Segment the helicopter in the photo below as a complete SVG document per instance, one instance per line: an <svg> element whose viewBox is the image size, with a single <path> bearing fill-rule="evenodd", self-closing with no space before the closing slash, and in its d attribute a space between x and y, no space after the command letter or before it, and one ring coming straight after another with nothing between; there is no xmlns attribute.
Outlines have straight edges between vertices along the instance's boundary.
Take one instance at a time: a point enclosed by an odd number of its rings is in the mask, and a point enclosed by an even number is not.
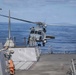
<svg viewBox="0 0 76 75"><path fill-rule="evenodd" d="M41 46L41 43L39 42L42 42L42 44L44 47L47 41L47 39L55 39L55 37L53 36L46 36L46 24L42 22L34 22L22 19L16 18L17 17L12 17L10 16L11 19L13 19L25 22L35 24L37 26L35 27L30 28L30 32L27 43L30 45L28 46L36 46L38 43L38 46ZM7 17L5 18L9 18L9 16L4 15L0 14L0 16Z"/></svg>
<svg viewBox="0 0 76 75"><path fill-rule="evenodd" d="M35 41L38 42L42 42L43 46L45 46L46 40L46 25L40 22L37 22L37 26L35 27L30 28L29 40L30 42L30 39L33 39L34 43ZM37 45L40 46L40 43Z"/></svg>

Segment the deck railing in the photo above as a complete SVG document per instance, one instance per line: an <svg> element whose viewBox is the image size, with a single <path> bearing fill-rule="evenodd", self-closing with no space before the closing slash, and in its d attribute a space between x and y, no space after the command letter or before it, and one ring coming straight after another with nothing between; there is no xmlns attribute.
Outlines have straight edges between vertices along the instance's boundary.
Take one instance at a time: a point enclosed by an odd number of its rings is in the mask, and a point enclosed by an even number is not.
<svg viewBox="0 0 76 75"><path fill-rule="evenodd" d="M76 75L76 59L72 59L71 61L72 67L71 66L72 74L72 75Z"/></svg>

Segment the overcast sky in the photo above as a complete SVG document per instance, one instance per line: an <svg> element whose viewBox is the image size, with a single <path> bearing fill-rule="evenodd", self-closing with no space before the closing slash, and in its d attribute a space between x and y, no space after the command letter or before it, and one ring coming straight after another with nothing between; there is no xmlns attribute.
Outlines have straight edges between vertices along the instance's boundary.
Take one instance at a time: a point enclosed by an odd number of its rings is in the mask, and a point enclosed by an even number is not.
<svg viewBox="0 0 76 75"><path fill-rule="evenodd" d="M61 23L66 24L64 23L71 24L76 24L76 0L0 0L0 8L2 8L2 10L0 10L0 14L3 14L8 15L8 11L10 8L11 14L11 16L19 18L28 20L32 21L36 22L34 21L39 21L46 22L48 24L54 24ZM0 16L0 22L6 22L9 20L6 18L4 18ZM20 21L12 20L12 22L18 22Z"/></svg>

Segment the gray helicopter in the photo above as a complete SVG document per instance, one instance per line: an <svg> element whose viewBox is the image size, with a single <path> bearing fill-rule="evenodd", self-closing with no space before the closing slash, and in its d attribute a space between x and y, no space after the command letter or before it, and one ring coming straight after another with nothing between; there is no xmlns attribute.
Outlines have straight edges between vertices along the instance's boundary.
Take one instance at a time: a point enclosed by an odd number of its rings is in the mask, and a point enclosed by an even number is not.
<svg viewBox="0 0 76 75"><path fill-rule="evenodd" d="M29 42L33 41L35 45L35 41L36 42L42 42L43 46L45 46L46 40L46 25L44 23L40 22L36 22L37 24L37 26L35 27L30 28L30 32L28 42ZM42 44L38 43L38 46L42 46L40 45Z"/></svg>
<svg viewBox="0 0 76 75"><path fill-rule="evenodd" d="M41 41L42 43L42 45L45 46L45 44L47 41L47 39L54 39L56 37L52 36L46 36L46 24L42 22L34 22L26 20L13 17L10 16L11 19L13 19L25 22L31 23L36 25L38 26L30 28L30 32L27 43L30 45L28 46L37 46L35 45L41 46ZM9 18L9 16L4 15L0 14L0 16L1 16Z"/></svg>

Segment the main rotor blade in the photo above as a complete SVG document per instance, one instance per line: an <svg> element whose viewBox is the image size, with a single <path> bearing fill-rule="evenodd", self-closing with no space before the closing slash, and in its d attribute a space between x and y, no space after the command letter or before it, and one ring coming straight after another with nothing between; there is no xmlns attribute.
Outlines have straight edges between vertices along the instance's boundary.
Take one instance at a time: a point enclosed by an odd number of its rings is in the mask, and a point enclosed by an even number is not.
<svg viewBox="0 0 76 75"><path fill-rule="evenodd" d="M26 20L21 19L13 17L11 17L9 18L13 19L25 22L36 24L37 23L33 22ZM8 18L10 17L5 15L0 14L0 16L6 17Z"/></svg>
<svg viewBox="0 0 76 75"><path fill-rule="evenodd" d="M1 8L0 8L1 11L3 9Z"/></svg>

